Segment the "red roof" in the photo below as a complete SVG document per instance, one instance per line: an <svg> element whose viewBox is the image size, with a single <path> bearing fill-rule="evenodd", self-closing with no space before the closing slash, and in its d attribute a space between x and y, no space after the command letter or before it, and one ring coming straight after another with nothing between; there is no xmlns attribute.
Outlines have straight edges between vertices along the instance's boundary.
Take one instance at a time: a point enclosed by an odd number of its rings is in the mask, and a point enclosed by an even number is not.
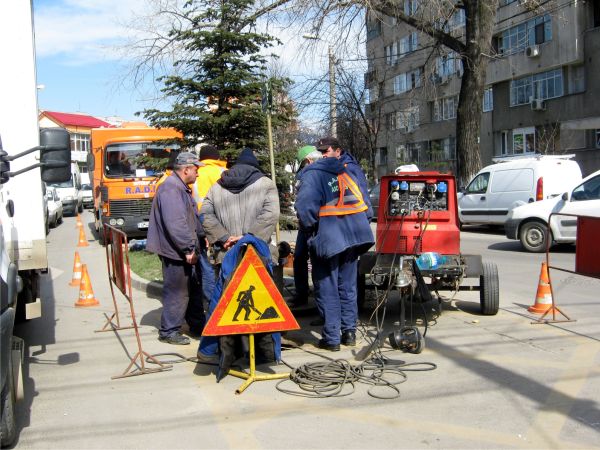
<svg viewBox="0 0 600 450"><path fill-rule="evenodd" d="M55 112L49 111L43 111L43 115L44 114L51 119L58 122L64 126L76 126L93 128L106 127L112 127L112 125L104 121L88 115L68 113Z"/></svg>

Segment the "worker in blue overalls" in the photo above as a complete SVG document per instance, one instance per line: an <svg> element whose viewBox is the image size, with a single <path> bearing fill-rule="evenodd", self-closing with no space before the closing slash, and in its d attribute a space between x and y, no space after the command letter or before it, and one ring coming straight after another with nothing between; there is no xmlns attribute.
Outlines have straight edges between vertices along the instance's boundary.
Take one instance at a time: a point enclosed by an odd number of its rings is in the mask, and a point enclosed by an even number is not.
<svg viewBox="0 0 600 450"><path fill-rule="evenodd" d="M357 293L357 258L374 244L374 238L370 225L372 210L369 199L366 178L355 158L343 150L336 138L327 137L320 140L316 146L323 155L323 159L308 166L303 173L295 205L301 229L309 235L308 242L311 256L316 303L324 320L322 337L318 344L319 348L334 351L340 351L340 341L343 345L352 346L356 344L356 325L358 318Z"/></svg>

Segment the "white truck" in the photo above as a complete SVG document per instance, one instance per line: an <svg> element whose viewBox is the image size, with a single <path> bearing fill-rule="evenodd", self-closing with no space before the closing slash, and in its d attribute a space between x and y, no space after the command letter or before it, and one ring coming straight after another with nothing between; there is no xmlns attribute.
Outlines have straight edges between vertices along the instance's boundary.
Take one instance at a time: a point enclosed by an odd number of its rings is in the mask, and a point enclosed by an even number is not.
<svg viewBox="0 0 600 450"><path fill-rule="evenodd" d="M23 344L13 333L15 318L22 315L25 320L41 315L41 303L39 285L40 274L47 271L46 236L42 186L43 182L59 182L70 178L70 154L68 133L64 129L44 130L40 133L38 126L38 116L33 29L31 3L27 1L0 2L0 59L2 66L0 73L0 298L0 358L1 366L0 443L2 447L12 445L17 437L17 429L15 421L15 406L19 384Z"/></svg>

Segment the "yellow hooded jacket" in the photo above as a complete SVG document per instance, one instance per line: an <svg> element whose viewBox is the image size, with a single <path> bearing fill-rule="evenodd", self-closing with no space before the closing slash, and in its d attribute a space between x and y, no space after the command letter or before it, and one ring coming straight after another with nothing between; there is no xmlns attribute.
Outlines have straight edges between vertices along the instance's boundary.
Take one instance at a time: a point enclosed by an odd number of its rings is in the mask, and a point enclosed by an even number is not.
<svg viewBox="0 0 600 450"><path fill-rule="evenodd" d="M195 183L192 187L193 197L197 205L197 211L199 212L202 206L203 201L209 189L220 179L222 172L226 170L226 161L211 159L205 159L201 161L205 165L198 168L198 176Z"/></svg>

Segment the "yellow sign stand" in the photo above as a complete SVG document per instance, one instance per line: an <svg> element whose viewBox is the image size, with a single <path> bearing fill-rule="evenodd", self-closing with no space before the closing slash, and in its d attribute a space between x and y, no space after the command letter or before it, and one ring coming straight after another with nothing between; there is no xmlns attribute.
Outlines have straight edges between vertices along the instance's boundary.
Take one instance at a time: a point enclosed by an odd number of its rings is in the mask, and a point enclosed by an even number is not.
<svg viewBox="0 0 600 450"><path fill-rule="evenodd" d="M253 246L249 245L242 259L236 268L215 309L204 328L203 335L208 336L216 336L240 334L249 334L249 351L250 373L229 369L228 374L247 380L236 390L236 394L241 394L253 381L258 381L289 378L290 373L256 375L255 350L255 333L275 332L300 328L298 324Z"/></svg>

